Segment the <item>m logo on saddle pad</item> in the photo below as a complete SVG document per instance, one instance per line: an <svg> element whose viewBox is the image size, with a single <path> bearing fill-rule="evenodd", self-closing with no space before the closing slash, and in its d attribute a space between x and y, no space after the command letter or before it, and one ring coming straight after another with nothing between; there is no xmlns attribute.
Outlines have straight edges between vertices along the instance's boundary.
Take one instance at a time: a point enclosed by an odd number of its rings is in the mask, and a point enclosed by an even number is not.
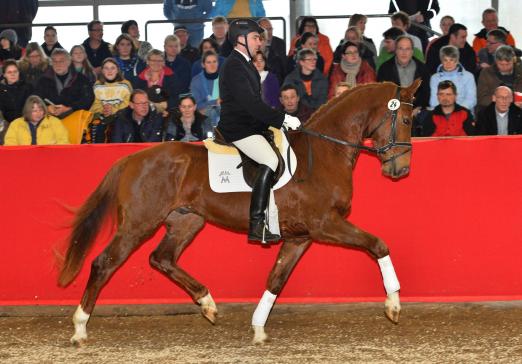
<svg viewBox="0 0 522 364"><path fill-rule="evenodd" d="M208 151L209 181L211 189L215 192L221 193L236 192L250 192L252 189L245 181L243 174L242 168L238 168L242 161L237 148L217 144L211 139L207 139L203 141ZM290 180L297 166L297 160L293 151L290 147L286 135L279 130L272 129L275 135L276 144L282 155L286 166L291 166L291 174L287 167L283 174L273 188L274 190L282 187ZM288 161L288 148L290 148L290 164Z"/></svg>

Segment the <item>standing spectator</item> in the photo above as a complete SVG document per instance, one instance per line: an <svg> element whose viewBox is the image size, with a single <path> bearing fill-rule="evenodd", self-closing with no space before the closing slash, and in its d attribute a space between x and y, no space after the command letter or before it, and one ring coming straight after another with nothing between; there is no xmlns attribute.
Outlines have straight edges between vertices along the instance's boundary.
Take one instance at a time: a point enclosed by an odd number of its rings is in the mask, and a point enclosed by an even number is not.
<svg viewBox="0 0 522 364"><path fill-rule="evenodd" d="M71 61L72 61L71 65L77 73L79 73L86 77L90 84L93 86L97 79L97 76L87 57L84 47L81 45L76 45L71 48Z"/></svg>
<svg viewBox="0 0 522 364"><path fill-rule="evenodd" d="M375 70L376 64L376 53L367 48L366 43L363 41L362 34L359 28L355 26L350 26L345 32L345 36L340 43L334 52L334 65L340 63L343 53L343 47L346 42L350 42L356 44L359 50L360 56L365 61Z"/></svg>
<svg viewBox="0 0 522 364"><path fill-rule="evenodd" d="M509 135L522 134L522 110L513 103L513 91L508 87L504 86L500 86L496 88L492 98L492 102L478 114L477 125L477 133L480 135Z"/></svg>
<svg viewBox="0 0 522 364"><path fill-rule="evenodd" d="M191 64L195 64L200 57L201 52L198 52L198 48L192 46L188 41L190 35L187 30L185 26L176 26L174 31L174 35L178 37L180 44L181 51L180 52L180 56L188 60Z"/></svg>
<svg viewBox="0 0 522 364"><path fill-rule="evenodd" d="M8 146L25 145L44 145L69 144L68 133L61 121L47 112L45 104L41 98L32 94L28 98L23 107L23 116L13 121L10 125L5 136L4 145Z"/></svg>
<svg viewBox="0 0 522 364"><path fill-rule="evenodd" d="M298 94L298 90L296 86L292 84L286 84L281 87L279 100L281 104L281 109L284 113L298 118L303 125L310 117L313 114L314 110L301 102Z"/></svg>
<svg viewBox="0 0 522 364"><path fill-rule="evenodd" d="M57 48L62 48L63 50L63 46L58 42L56 29L52 26L47 26L44 31L44 42L41 46L47 57L51 56L53 50Z"/></svg>
<svg viewBox="0 0 522 364"><path fill-rule="evenodd" d="M4 29L0 34L0 67L2 62L8 59L12 59L19 60L22 56L22 50L17 44L17 36L16 32L12 29Z"/></svg>
<svg viewBox="0 0 522 364"><path fill-rule="evenodd" d="M51 62L52 66L45 72L39 80L35 89L35 93L43 99L52 103L48 107L48 111L51 115L62 118L77 110L89 110L94 100L94 96L92 86L88 79L82 74L77 72L71 65L71 56L66 50L58 48L53 51L51 58Z"/></svg>
<svg viewBox="0 0 522 364"><path fill-rule="evenodd" d="M476 64L476 55L474 50L467 42L467 29L463 24L455 23L450 27L448 35L438 38L431 46L426 57L426 64L428 71L432 74L436 72L437 68L440 64L440 50L443 46L452 45L458 48L460 56L459 61L460 63L466 70L475 75L477 69Z"/></svg>
<svg viewBox="0 0 522 364"><path fill-rule="evenodd" d="M506 35L506 44L511 46L515 46L515 40L510 32L505 28L498 25L498 16L497 11L493 8L488 8L483 11L482 16L482 24L485 26L479 32L475 34L475 37L473 41L473 48L477 54L483 47L484 49L487 45L487 36L488 32L495 29L499 29L503 31Z"/></svg>
<svg viewBox="0 0 522 364"><path fill-rule="evenodd" d="M49 66L49 62L47 57L44 53L41 47L35 42L31 42L27 45L25 54L19 62L19 66L21 75L21 78L34 87L35 87L39 79L47 69Z"/></svg>
<svg viewBox="0 0 522 364"><path fill-rule="evenodd" d="M120 35L119 35L115 42L113 51L115 59L125 79L127 80L134 86L139 75L147 65L138 57L137 49L130 35L125 33Z"/></svg>
<svg viewBox="0 0 522 364"><path fill-rule="evenodd" d="M174 74L174 81L177 85L180 93L185 93L189 91L191 79L191 65L189 61L179 55L180 53L180 43L179 38L175 35L167 35L164 41L165 61L166 66L172 70Z"/></svg>
<svg viewBox="0 0 522 364"><path fill-rule="evenodd" d="M262 51L258 51L254 56L253 63L260 76L261 88L261 93L263 101L274 108L277 108L279 105L279 88L280 88L278 79L276 75L268 70L267 65L267 59Z"/></svg>
<svg viewBox="0 0 522 364"><path fill-rule="evenodd" d="M216 41L219 47L218 54L224 57L228 57L233 49L233 45L229 40L227 36L228 31L229 27L228 20L223 16L217 16L212 19L212 33L210 37Z"/></svg>
<svg viewBox="0 0 522 364"><path fill-rule="evenodd" d="M219 47L215 40L211 38L204 38L200 44L198 52L202 55L208 51L212 51L218 54ZM200 56L192 65L191 74L192 78L201 72L202 72L203 68L201 58ZM218 55L218 65L220 69L226 58Z"/></svg>
<svg viewBox="0 0 522 364"><path fill-rule="evenodd" d="M24 80L20 79L20 70L15 60L8 60L4 62L4 76L0 83L0 111L4 119L8 122L12 122L13 120L22 116L22 109L28 97L32 94L33 88L31 84L25 82Z"/></svg>
<svg viewBox="0 0 522 364"><path fill-rule="evenodd" d="M413 1L409 0L390 0L390 3L388 13L391 14L401 11L405 12L409 16L411 20L428 27L431 28L430 19L437 15L440 10L438 0L417 0ZM410 29L411 34L415 35L420 38L422 45L422 50L425 50L428 43L428 39L431 35L424 29L415 26Z"/></svg>
<svg viewBox="0 0 522 364"><path fill-rule="evenodd" d="M291 47L289 51L289 55L292 55L296 53L297 43L298 39L306 32L310 32L318 36L318 50L324 59L324 68L325 74L329 74L328 73L333 62L333 53L328 36L320 33L318 24L316 19L312 17L304 17L301 21L296 36L292 39L290 43Z"/></svg>
<svg viewBox="0 0 522 364"><path fill-rule="evenodd" d="M156 142L161 142L163 135L163 116L150 107L150 102L146 92L137 88L131 93L129 106L117 112L111 136L111 143L118 143Z"/></svg>
<svg viewBox="0 0 522 364"><path fill-rule="evenodd" d="M362 43L373 55L374 65L375 65L377 54L377 50L375 45L372 39L365 36L365 31L366 27L367 19L366 15L356 13L351 16L348 25L348 29L354 26L358 28L360 32L362 39Z"/></svg>
<svg viewBox="0 0 522 364"><path fill-rule="evenodd" d="M301 49L297 55L297 62L298 64L295 70L290 73L284 80L284 85L291 84L297 88L299 97L302 103L315 110L327 101L328 87L328 81L320 71L316 68L317 58L315 51L308 49Z"/></svg>
<svg viewBox="0 0 522 364"><path fill-rule="evenodd" d="M112 57L111 45L103 40L103 23L97 20L93 20L87 25L89 37L82 43L87 55L87 57L94 70L97 74L100 72L100 68L102 63L105 58Z"/></svg>
<svg viewBox="0 0 522 364"><path fill-rule="evenodd" d="M486 108L491 102L493 93L499 86L506 86L514 91L522 92L522 65L519 63L515 64L515 53L512 47L505 45L496 49L495 56L495 64L488 68L482 70L479 77L477 89L478 101L478 108Z"/></svg>
<svg viewBox="0 0 522 364"><path fill-rule="evenodd" d="M377 81L376 80L376 75L373 69L365 60L361 59L358 45L347 40L341 48L342 58L340 64L334 64L329 80L329 84L328 99L334 98L335 88L338 82L345 81L350 88L356 87L354 86Z"/></svg>
<svg viewBox="0 0 522 364"><path fill-rule="evenodd" d="M215 126L219 123L220 107L221 101L219 91L219 63L218 56L214 51L210 50L203 54L202 63L203 71L197 74L192 80L190 86L191 91L199 112L207 116L212 125Z"/></svg>
<svg viewBox="0 0 522 364"><path fill-rule="evenodd" d="M216 0L214 7L212 11L212 16L223 16L229 18L242 18L261 17L265 17L266 15L262 0Z"/></svg>
<svg viewBox="0 0 522 364"><path fill-rule="evenodd" d="M459 62L459 50L454 46L449 45L441 48L440 53L441 64L438 68L436 73L431 76L430 83L430 107L435 108L438 104L438 87L441 82L450 79L456 88L456 93L457 97L456 101L459 105L464 107L473 112L477 102L477 94L475 80L474 76L469 72L465 70Z"/></svg>
<svg viewBox="0 0 522 364"><path fill-rule="evenodd" d="M163 0L163 12L165 17L170 20L180 20L207 19L210 17L210 13L212 9L212 0ZM192 47L197 48L203 38L204 30L204 23L200 22L193 22L189 23L174 23L174 26L184 25L190 34L189 40Z"/></svg>
<svg viewBox="0 0 522 364"><path fill-rule="evenodd" d="M0 24L5 25L9 28L9 24L18 23L25 23L32 24L38 10L38 0L2 0L2 10L0 13ZM24 48L32 37L32 25L20 27L15 27L19 46ZM0 28L0 31L4 29L6 28Z"/></svg>
<svg viewBox="0 0 522 364"><path fill-rule="evenodd" d="M194 141L201 141L212 135L213 127L207 117L198 111L198 106L193 96L189 94L180 95L179 101L178 112L172 113L172 118L168 124L165 139L171 141L183 141L187 142Z"/></svg>
<svg viewBox="0 0 522 364"><path fill-rule="evenodd" d="M122 34L128 34L131 38L133 42L136 49L136 53L140 60L145 61L147 54L153 47L149 42L145 41L139 41L140 33L138 25L135 20L128 20L122 24L121 29Z"/></svg>
<svg viewBox="0 0 522 364"><path fill-rule="evenodd" d="M423 136L458 136L473 135L475 131L473 117L470 111L456 102L457 94L457 89L454 83L449 80L441 81L437 86L437 94L438 104L433 110L428 113L423 128Z"/></svg>
<svg viewBox="0 0 522 364"><path fill-rule="evenodd" d="M449 15L445 15L440 19L440 23L439 24L442 34L442 36L445 36L449 34L449 30L451 26L455 23L455 21L453 17ZM434 38L430 40L427 46L425 53L427 54L431 46L434 42L440 38L441 37L434 37Z"/></svg>

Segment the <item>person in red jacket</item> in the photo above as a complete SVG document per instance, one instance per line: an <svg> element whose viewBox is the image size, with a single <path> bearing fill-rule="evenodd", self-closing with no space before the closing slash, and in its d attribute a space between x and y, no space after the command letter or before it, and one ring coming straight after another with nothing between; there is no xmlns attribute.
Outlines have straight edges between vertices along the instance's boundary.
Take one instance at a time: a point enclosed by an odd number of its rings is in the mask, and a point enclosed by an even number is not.
<svg viewBox="0 0 522 364"><path fill-rule="evenodd" d="M423 126L422 133L423 136L459 136L474 135L475 124L471 112L467 109L461 106L456 103L457 91L455 84L451 80L446 80L439 83L437 90L437 96L439 103L428 115Z"/></svg>

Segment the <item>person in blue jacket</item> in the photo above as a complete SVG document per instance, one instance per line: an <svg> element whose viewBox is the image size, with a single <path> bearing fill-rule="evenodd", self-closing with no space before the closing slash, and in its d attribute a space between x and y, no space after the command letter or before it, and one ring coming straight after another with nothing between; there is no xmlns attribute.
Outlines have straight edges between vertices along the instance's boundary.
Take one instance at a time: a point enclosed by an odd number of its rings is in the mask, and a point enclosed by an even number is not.
<svg viewBox="0 0 522 364"><path fill-rule="evenodd" d="M228 18L249 17L266 17L265 11L262 0L216 0L214 7L211 14L211 17L219 16L223 16Z"/></svg>
<svg viewBox="0 0 522 364"><path fill-rule="evenodd" d="M210 13L212 9L212 0L164 0L163 5L163 12L165 17L170 20L187 19L206 19L210 18ZM189 41L192 47L198 48L199 44L203 38L204 32L204 23L175 23L174 26L185 25L190 36Z"/></svg>

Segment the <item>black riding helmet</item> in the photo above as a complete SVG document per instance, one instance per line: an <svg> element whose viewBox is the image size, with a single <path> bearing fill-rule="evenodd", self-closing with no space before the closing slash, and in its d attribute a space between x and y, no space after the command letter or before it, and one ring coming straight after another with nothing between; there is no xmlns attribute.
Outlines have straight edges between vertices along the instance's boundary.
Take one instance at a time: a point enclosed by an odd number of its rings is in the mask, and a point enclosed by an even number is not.
<svg viewBox="0 0 522 364"><path fill-rule="evenodd" d="M254 20L248 19L236 19L230 23L229 28L228 35L228 39L234 46L238 43L246 47L248 53L250 53L248 49L247 42L247 38L246 38L249 33L255 32L260 34L264 32L264 29L260 26ZM237 37L243 35L243 42L239 41ZM249 54L251 57L253 56Z"/></svg>

